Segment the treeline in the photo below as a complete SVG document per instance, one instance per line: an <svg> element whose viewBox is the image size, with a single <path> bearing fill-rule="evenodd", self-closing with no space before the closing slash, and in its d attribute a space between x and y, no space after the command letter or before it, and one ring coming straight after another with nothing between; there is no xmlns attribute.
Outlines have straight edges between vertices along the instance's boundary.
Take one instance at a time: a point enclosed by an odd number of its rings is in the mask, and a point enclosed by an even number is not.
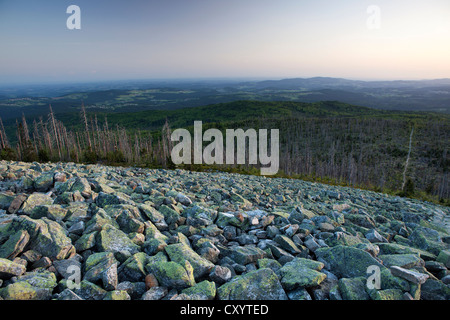
<svg viewBox="0 0 450 320"><path fill-rule="evenodd" d="M153 135L146 132L136 131L133 135L119 125L109 126L106 114L101 125L96 116L88 116L83 105L82 107L79 120L83 129L74 131L67 129L65 125L57 119L50 105L47 120L40 116L38 120L34 119L30 126L23 115L21 121L16 120L16 128L17 142L13 146L9 141L0 118L0 140L1 145L0 158L6 160L18 160L28 162L38 161L42 162L53 161L88 163L102 163L111 165L118 164L137 164L152 167L171 167L170 154L171 147L169 123L166 121L159 134Z"/></svg>
<svg viewBox="0 0 450 320"><path fill-rule="evenodd" d="M212 122L205 120L203 130L213 127L224 131L228 128L280 129L280 170L278 176L298 178L320 182L368 189L449 204L450 194L448 169L450 162L448 151L450 144L450 124L447 118L442 119L423 117L403 119L399 117L325 117L317 118L294 116L272 118L267 115L252 119ZM152 132L109 123L106 113L98 120L96 114L87 114L85 108L81 108L75 129L69 129L57 119L50 106L48 117L35 119L30 124L25 117L16 121L16 143L10 143L0 118L0 158L8 160L35 161L45 162L70 161L84 163L101 163L111 165L130 165L157 168L176 168L170 158L172 143L170 139L171 129L167 120L162 124L161 128ZM242 165L220 166L185 165L181 168L196 170L206 170L217 169L232 172L259 174L257 166ZM409 139L413 128L410 159L406 162L409 151ZM206 114L210 119L213 114Z"/></svg>

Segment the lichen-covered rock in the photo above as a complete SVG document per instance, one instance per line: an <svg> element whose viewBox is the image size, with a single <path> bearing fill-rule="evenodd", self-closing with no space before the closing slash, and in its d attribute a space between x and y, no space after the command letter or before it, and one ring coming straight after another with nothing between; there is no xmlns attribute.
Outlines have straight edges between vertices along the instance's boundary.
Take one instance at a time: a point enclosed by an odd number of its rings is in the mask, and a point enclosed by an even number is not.
<svg viewBox="0 0 450 320"><path fill-rule="evenodd" d="M247 246L240 246L224 252L224 256L225 255L229 257L237 263L240 264L245 265L251 263L257 262L257 260L261 259L265 257L266 257L266 252L262 250L257 247Z"/></svg>
<svg viewBox="0 0 450 320"><path fill-rule="evenodd" d="M24 249L30 240L30 236L26 230L19 230L13 234L9 237L7 241L0 246L0 258L3 258L12 260L18 256Z"/></svg>
<svg viewBox="0 0 450 320"><path fill-rule="evenodd" d="M41 193L36 192L32 194L28 196L28 197L22 205L21 209L24 214L31 215L35 207L45 205L49 205L53 204L53 200L49 195L42 193Z"/></svg>
<svg viewBox="0 0 450 320"><path fill-rule="evenodd" d="M318 260L325 263L326 267L339 277L344 277L348 278L365 276L369 266L377 266L381 268L385 268L382 264L367 252L353 247L338 245L338 246L326 248L320 248L315 251Z"/></svg>
<svg viewBox="0 0 450 320"><path fill-rule="evenodd" d="M128 252L132 254L139 252L139 246L133 243L127 236L124 232L116 228L111 225L105 225L101 231L97 235L97 239L96 244L99 251L106 251L116 253L124 252Z"/></svg>
<svg viewBox="0 0 450 320"><path fill-rule="evenodd" d="M205 280L201 282L192 287L182 290L182 293L188 295L195 295L196 297L200 297L203 300L212 300L215 298L216 294L216 286L214 282L210 282L210 281Z"/></svg>
<svg viewBox="0 0 450 320"><path fill-rule="evenodd" d="M353 278L341 278L339 281L339 290L344 300L370 300L370 296L366 291L366 279L363 277L357 277Z"/></svg>
<svg viewBox="0 0 450 320"><path fill-rule="evenodd" d="M326 274L320 272L324 266L324 264L320 262L315 261L308 259L300 258L296 258L290 262L286 263L283 267L279 269L280 276L281 278L281 282L284 288L289 291L296 289L299 287L304 288L317 286L327 277Z"/></svg>
<svg viewBox="0 0 450 320"><path fill-rule="evenodd" d="M450 209L439 205L367 191L282 178L267 178L219 172L192 172L176 170L113 167L70 163L29 163L0 161L0 299L50 299L63 300L108 299L157 300L240 299L343 300L347 299L398 300L448 300L450 227L447 222ZM72 287L76 269L82 272L80 287ZM380 289L369 289L369 275L379 280Z"/></svg>
<svg viewBox="0 0 450 320"><path fill-rule="evenodd" d="M235 277L229 282L221 286L217 290L217 295L220 300L288 300L287 296L277 276L271 269L265 268L248 272L243 275Z"/></svg>
<svg viewBox="0 0 450 320"><path fill-rule="evenodd" d="M10 284L4 288L0 289L0 296L6 300L47 300L51 298L52 292L56 285L56 277L54 273L47 271L43 271L41 272L34 272L28 273L18 278L15 282Z"/></svg>
<svg viewBox="0 0 450 320"><path fill-rule="evenodd" d="M22 265L14 262L10 260L2 258L0 258L0 279L7 279L14 276L19 276L23 274L26 270L25 266Z"/></svg>
<svg viewBox="0 0 450 320"><path fill-rule="evenodd" d="M194 270L194 274L195 280L207 274L214 268L214 264L208 260L203 258L188 246L183 243L176 243L178 244L167 245L164 249L168 255L171 261L174 261L180 264L184 263L184 261L189 261Z"/></svg>
<svg viewBox="0 0 450 320"><path fill-rule="evenodd" d="M182 289L194 286L195 282L192 267L187 260L182 264L177 263L173 261L166 262L162 261L158 261L153 264L147 266L157 279L160 285L164 286L169 288Z"/></svg>

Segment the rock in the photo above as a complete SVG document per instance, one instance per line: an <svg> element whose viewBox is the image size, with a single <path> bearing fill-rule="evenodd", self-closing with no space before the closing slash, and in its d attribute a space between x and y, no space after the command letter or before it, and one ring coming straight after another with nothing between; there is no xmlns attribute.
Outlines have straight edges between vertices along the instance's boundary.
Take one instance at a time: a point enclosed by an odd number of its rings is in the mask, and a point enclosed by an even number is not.
<svg viewBox="0 0 450 320"><path fill-rule="evenodd" d="M396 243L378 243L377 245L379 246L380 250L380 254L384 255L387 254L419 254L422 259L426 261L435 260L437 259L436 255L421 249L411 247Z"/></svg>
<svg viewBox="0 0 450 320"><path fill-rule="evenodd" d="M18 256L24 249L30 240L30 236L26 230L19 230L9 237L9 238L5 243L0 246L0 258L4 258L7 259L12 260Z"/></svg>
<svg viewBox="0 0 450 320"><path fill-rule="evenodd" d="M209 278L213 281L219 285L221 285L225 283L230 280L231 280L232 276L231 270L229 268L222 266L216 265L213 269L209 275Z"/></svg>
<svg viewBox="0 0 450 320"><path fill-rule="evenodd" d="M41 205L34 207L30 215L30 217L34 219L39 219L43 217L46 217L52 220L57 221L63 221L66 217L68 213L68 210L64 208L59 205Z"/></svg>
<svg viewBox="0 0 450 320"><path fill-rule="evenodd" d="M143 252L138 252L126 260L119 268L119 280L121 281L140 282L144 281L145 277L147 274L145 267L148 262L148 256Z"/></svg>
<svg viewBox="0 0 450 320"><path fill-rule="evenodd" d="M53 173L46 173L48 174L43 174L37 177L34 181L34 188L39 192L46 192L53 187L53 181L54 183L53 177Z"/></svg>
<svg viewBox="0 0 450 320"><path fill-rule="evenodd" d="M142 300L160 300L165 297L168 293L168 291L166 287L162 287L156 286L155 287L151 287L142 297Z"/></svg>
<svg viewBox="0 0 450 320"><path fill-rule="evenodd" d="M214 268L214 264L208 260L203 258L199 255L187 245L182 243L165 246L165 250L171 260L182 264L187 260L194 269L194 274L195 280L206 275Z"/></svg>
<svg viewBox="0 0 450 320"><path fill-rule="evenodd" d="M427 279L421 286L421 299L426 300L449 300L450 298L450 288L441 281L431 279Z"/></svg>
<svg viewBox="0 0 450 320"><path fill-rule="evenodd" d="M96 244L96 237L98 232L96 231L90 233L84 234L76 241L74 245L76 249L77 252L82 252L89 249L93 248Z"/></svg>
<svg viewBox="0 0 450 320"><path fill-rule="evenodd" d="M286 263L279 271L281 278L281 283L286 290L290 291L298 288L302 288L313 287L319 285L326 278L326 274L319 272L324 266L323 263L307 259L301 258L296 258L290 262Z"/></svg>
<svg viewBox="0 0 450 320"><path fill-rule="evenodd" d="M375 229L371 229L370 231L365 234L366 239L367 239L372 243L383 242L387 243L388 241L385 237L381 236Z"/></svg>
<svg viewBox="0 0 450 320"><path fill-rule="evenodd" d="M73 258L72 259L58 260L54 261L53 264L57 271L59 275L60 275L64 278L67 279L75 273L73 272L78 270L81 271L82 265L77 259Z"/></svg>
<svg viewBox="0 0 450 320"><path fill-rule="evenodd" d="M106 293L103 299L104 300L131 300L131 298L129 294L125 291L114 290Z"/></svg>
<svg viewBox="0 0 450 320"><path fill-rule="evenodd" d="M55 274L48 271L35 272L27 273L19 277L15 282L10 284L4 288L0 289L0 296L6 300L50 300L53 289L57 286Z"/></svg>
<svg viewBox="0 0 450 320"><path fill-rule="evenodd" d="M114 264L118 265L118 262L115 258L113 253L109 252L98 252L100 253L95 253L89 256L86 261L84 265L84 275L83 279L91 283L95 283L103 279L104 273L108 271Z"/></svg>
<svg viewBox="0 0 450 320"><path fill-rule="evenodd" d="M252 271L240 276L235 277L229 282L221 286L217 290L217 295L220 300L287 300L288 298L276 274L271 269L265 268Z"/></svg>
<svg viewBox="0 0 450 320"><path fill-rule="evenodd" d="M45 205L49 205L53 204L53 200L49 195L42 193L37 193L37 192L28 196L28 197L22 205L21 209L23 213L27 215L31 215L35 207Z"/></svg>
<svg viewBox="0 0 450 320"><path fill-rule="evenodd" d="M127 282L122 282L118 284L116 290L122 291L126 291L133 300L140 299L142 296L146 291L145 283L141 282L134 282L136 283L125 281Z"/></svg>
<svg viewBox="0 0 450 320"><path fill-rule="evenodd" d="M127 236L124 232L116 228L111 225L105 225L102 230L98 233L97 238L96 244L99 251L107 251L111 252L116 253L127 251L131 254L136 254L139 250L139 246L133 243Z"/></svg>
<svg viewBox="0 0 450 320"><path fill-rule="evenodd" d="M73 292L83 299L86 300L102 300L108 292L95 284L86 280L82 280L80 283L80 287L75 289L73 289Z"/></svg>
<svg viewBox="0 0 450 320"><path fill-rule="evenodd" d="M179 192L175 198L176 201L181 203L182 204L186 206L188 206L192 204L192 200L188 197L185 195Z"/></svg>
<svg viewBox="0 0 450 320"><path fill-rule="evenodd" d="M370 296L366 291L366 279L362 277L357 277L355 278L341 278L338 283L339 289L341 295L344 300L370 300Z"/></svg>
<svg viewBox="0 0 450 320"><path fill-rule="evenodd" d="M224 252L224 255L229 257L237 263L243 265L256 262L259 259L263 259L266 255L266 253L262 250L256 247L248 246L244 246L242 247L233 248L233 249L226 252Z"/></svg>
<svg viewBox="0 0 450 320"><path fill-rule="evenodd" d="M373 290L369 292L369 294L372 300L403 300L404 296L403 292L401 290L397 289L388 289L384 290Z"/></svg>
<svg viewBox="0 0 450 320"><path fill-rule="evenodd" d="M144 280L146 285L146 289L149 290L151 288L160 286L156 278L153 274L147 274Z"/></svg>
<svg viewBox="0 0 450 320"><path fill-rule="evenodd" d="M165 287L178 289L182 289L196 285L195 282L193 273L193 269L189 262L187 261L182 265L172 261L168 262L157 261L155 263L147 265L147 270L153 274L157 279L159 284Z"/></svg>
<svg viewBox="0 0 450 320"><path fill-rule="evenodd" d="M378 261L365 251L352 247L339 245L334 247L317 249L315 253L319 261L321 261L325 263L327 269L331 271L339 277L344 277L348 278L361 276L365 276L368 267L374 265L385 269Z"/></svg>
<svg viewBox="0 0 450 320"><path fill-rule="evenodd" d="M300 249L296 246L292 240L286 236L282 235L277 235L276 237L275 235L274 241L278 243L283 249L291 253L292 254L296 254L300 253Z"/></svg>
<svg viewBox="0 0 450 320"><path fill-rule="evenodd" d="M103 288L106 290L114 290L117 288L118 284L118 272L117 263L113 263L112 265L107 268L103 273L102 271L102 280Z"/></svg>
<svg viewBox="0 0 450 320"><path fill-rule="evenodd" d="M151 206L146 204L139 204L138 207L141 212L153 223L157 223L163 221L164 219L164 215L163 215L157 210Z"/></svg>
<svg viewBox="0 0 450 320"><path fill-rule="evenodd" d="M397 266L391 266L390 269L393 275L396 276L400 277L413 283L418 284L423 284L429 277L429 275L425 274L424 274L410 270L405 269Z"/></svg>
<svg viewBox="0 0 450 320"><path fill-rule="evenodd" d="M23 204L26 200L27 199L27 195L25 194L18 194L11 203L7 210L9 214L14 214L18 213L21 208Z"/></svg>
<svg viewBox="0 0 450 320"><path fill-rule="evenodd" d="M0 192L0 209L7 210L8 210L15 198L14 196L3 192Z"/></svg>
<svg viewBox="0 0 450 320"><path fill-rule="evenodd" d="M450 250L441 250L437 258L436 259L437 262L440 262L445 265L446 268L450 269Z"/></svg>
<svg viewBox="0 0 450 320"><path fill-rule="evenodd" d="M396 254L392 255L381 255L377 258L381 259L386 267L397 266L408 269L412 268L415 266L422 266L422 268L425 264L424 260L421 259L418 255L412 254Z"/></svg>
<svg viewBox="0 0 450 320"><path fill-rule="evenodd" d="M296 289L287 293L289 300L312 300L312 298L311 296L306 289L302 288L297 288L299 289Z"/></svg>
<svg viewBox="0 0 450 320"><path fill-rule="evenodd" d="M213 300L216 295L216 285L214 282L210 282L210 281L205 280L201 282L192 287L182 290L182 293L187 295L190 296L196 296L196 299L200 298L202 300Z"/></svg>
<svg viewBox="0 0 450 320"><path fill-rule="evenodd" d="M43 218L38 220L43 222L40 227L40 231L32 237L31 244L31 248L36 251L49 258L58 260L67 258L75 254L75 249L72 244L71 239L67 237L65 229L58 223L47 218Z"/></svg>
<svg viewBox="0 0 450 320"><path fill-rule="evenodd" d="M272 259L265 258L257 260L258 269L259 268L268 268L272 269L278 276L278 272L282 266L278 261L273 259Z"/></svg>
<svg viewBox="0 0 450 320"><path fill-rule="evenodd" d="M22 265L3 258L0 258L0 279L8 279L14 276L19 276L23 274L26 270L25 266Z"/></svg>
<svg viewBox="0 0 450 320"><path fill-rule="evenodd" d="M72 290L66 288L66 289L61 292L61 293L57 295L56 300L71 300L76 301L83 300L85 299L83 299L72 291Z"/></svg>

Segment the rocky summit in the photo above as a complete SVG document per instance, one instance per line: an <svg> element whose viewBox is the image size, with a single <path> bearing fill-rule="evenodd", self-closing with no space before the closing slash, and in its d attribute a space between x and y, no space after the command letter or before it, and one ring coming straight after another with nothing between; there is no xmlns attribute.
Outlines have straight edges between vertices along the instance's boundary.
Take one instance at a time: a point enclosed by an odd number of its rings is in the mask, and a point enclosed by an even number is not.
<svg viewBox="0 0 450 320"><path fill-rule="evenodd" d="M113 167L67 163L30 163L1 161L0 167L0 300L212 300L217 299L270 300L450 300L450 251L449 208L429 203L356 189L319 184L296 180L211 172Z"/></svg>

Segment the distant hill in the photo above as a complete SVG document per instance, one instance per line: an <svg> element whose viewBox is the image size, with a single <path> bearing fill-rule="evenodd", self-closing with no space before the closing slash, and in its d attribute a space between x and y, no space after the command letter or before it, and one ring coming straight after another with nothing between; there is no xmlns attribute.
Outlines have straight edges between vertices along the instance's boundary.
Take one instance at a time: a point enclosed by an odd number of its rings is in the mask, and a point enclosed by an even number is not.
<svg viewBox="0 0 450 320"><path fill-rule="evenodd" d="M23 86L15 88L0 88L0 117L4 120L20 117L23 113L27 116L47 115L49 103L56 114L79 111L83 102L88 111L114 113L133 112L149 110L172 110L245 100L300 102L338 101L350 104L386 110L413 111L426 111L450 113L450 79L423 80L417 81L366 81L321 77L258 81L152 81L131 81L91 84L48 86Z"/></svg>

